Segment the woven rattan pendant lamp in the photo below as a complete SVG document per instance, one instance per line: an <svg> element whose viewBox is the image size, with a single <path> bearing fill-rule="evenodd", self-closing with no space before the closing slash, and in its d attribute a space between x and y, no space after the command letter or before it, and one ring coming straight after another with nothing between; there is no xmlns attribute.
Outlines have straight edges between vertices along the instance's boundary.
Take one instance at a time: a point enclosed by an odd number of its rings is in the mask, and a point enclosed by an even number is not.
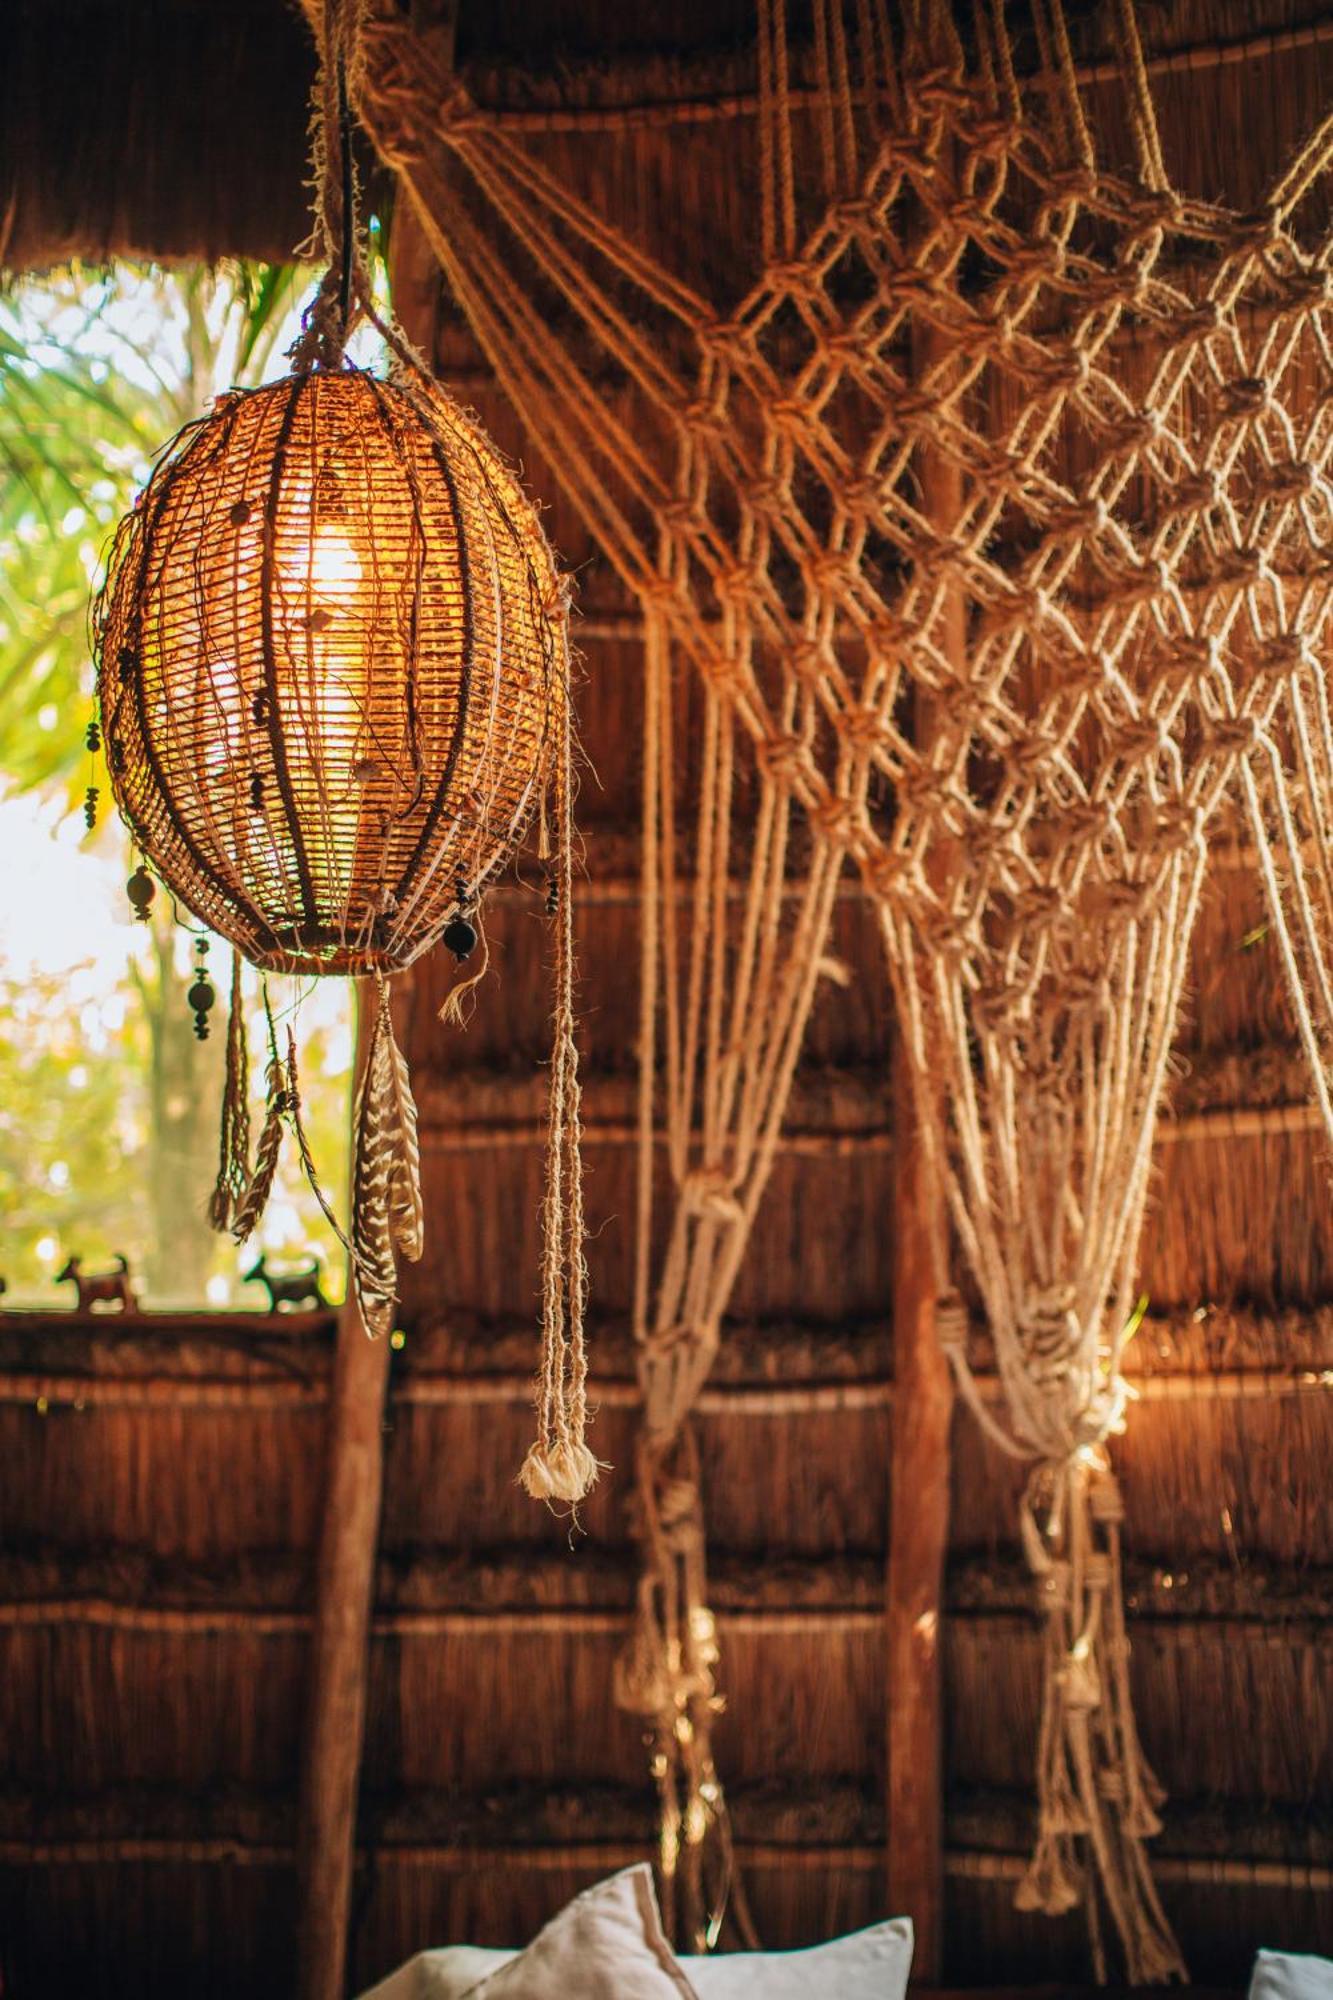
<svg viewBox="0 0 1333 2000"><path fill-rule="evenodd" d="M369 977L379 987L358 1102L349 1253L352 1282L369 1332L384 1333L393 1317L397 1255L420 1256L423 1231L414 1104L390 1020L387 980L441 941L463 960L477 943L480 894L540 813L556 964L538 1440L523 1473L539 1497L578 1500L596 1471L584 1441L583 1278L576 1055L572 1028L571 758L566 589L531 505L491 442L429 377L397 329L378 316L356 234L350 110L357 81L357 0L328 0L315 119L316 241L328 267L285 380L228 396L171 442L115 540L93 617L101 727L116 801L146 860L177 900L262 971ZM251 1161L237 964L214 1224L245 1238L261 1215L285 1125L293 1129L308 1171L293 1048L270 1038L268 1117ZM347 335L363 315L377 324L396 360L388 381L346 362ZM141 872L131 890L140 906L152 892Z"/></svg>

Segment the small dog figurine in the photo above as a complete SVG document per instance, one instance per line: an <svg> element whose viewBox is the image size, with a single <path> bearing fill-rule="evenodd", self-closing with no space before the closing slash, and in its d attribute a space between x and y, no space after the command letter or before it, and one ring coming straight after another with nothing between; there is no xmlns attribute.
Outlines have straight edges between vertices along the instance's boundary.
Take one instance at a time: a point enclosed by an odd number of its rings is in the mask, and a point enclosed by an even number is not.
<svg viewBox="0 0 1333 2000"><path fill-rule="evenodd" d="M243 1275L243 1282L263 1283L269 1293L269 1311L294 1310L307 1306L312 1310L325 1310L329 1304L321 1292L319 1260L312 1259L308 1267L295 1273L272 1275L267 1271L265 1256L261 1254L254 1266Z"/></svg>
<svg viewBox="0 0 1333 2000"><path fill-rule="evenodd" d="M72 1282L77 1289L77 1312L87 1312L98 1304L116 1307L122 1312L133 1313L138 1311L138 1301L130 1281L128 1263L122 1254L115 1259L118 1269L83 1275L80 1257L71 1255L63 1269L52 1282L58 1283Z"/></svg>

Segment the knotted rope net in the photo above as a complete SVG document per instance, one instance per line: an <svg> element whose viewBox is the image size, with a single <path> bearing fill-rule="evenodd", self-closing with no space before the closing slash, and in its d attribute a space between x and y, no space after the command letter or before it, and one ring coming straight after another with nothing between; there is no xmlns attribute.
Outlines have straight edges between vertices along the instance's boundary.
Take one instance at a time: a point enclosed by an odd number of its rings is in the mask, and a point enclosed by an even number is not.
<svg viewBox="0 0 1333 2000"><path fill-rule="evenodd" d="M716 1668L687 1412L709 1363L759 1188L828 932L824 871L852 858L876 907L922 1112L973 1291L984 1309L1003 1394L998 1414L979 1394L961 1309L942 1313L960 1383L992 1439L1031 1465L1021 1524L1046 1624L1036 1851L1019 1900L1054 1914L1084 1904L1100 1973L1107 1916L1132 1981L1184 1973L1144 1857L1158 1795L1133 1723L1119 1563L1120 1504L1107 1451L1129 1401L1122 1371L1153 1140L1215 807L1237 785L1250 806L1312 1053L1322 1050L1331 993L1323 849L1333 768L1320 651L1327 623L1329 242L1303 249L1290 219L1333 150L1325 124L1255 215L1183 198L1169 184L1129 0L1114 11L1131 158L1117 170L1099 161L1057 0L1033 7L1038 77L1020 86L1001 7L972 14L966 54L944 10L910 11L900 54L878 5L814 9L817 185L802 173L783 7L764 3L759 20L762 282L725 317L652 262L495 126L398 26L379 24L370 39L372 128L404 176L453 288L513 401L548 439L587 521L645 609L648 677L644 1056L651 1090L656 996L665 996L666 1128L677 1202L653 1308L641 1254L646 1571L626 1693L653 1715L670 1859L725 1826L708 1741ZM667 966L675 899L662 780L662 662L669 652L703 679L706 723L689 967ZM715 884L739 742L749 737L766 824L798 814L800 842L766 873L758 839L736 942L719 919ZM774 1040L762 1121L731 1122L760 1059L736 1000L757 980L765 926L795 881L804 982L770 988ZM632 388L638 422L605 390L590 353Z"/></svg>

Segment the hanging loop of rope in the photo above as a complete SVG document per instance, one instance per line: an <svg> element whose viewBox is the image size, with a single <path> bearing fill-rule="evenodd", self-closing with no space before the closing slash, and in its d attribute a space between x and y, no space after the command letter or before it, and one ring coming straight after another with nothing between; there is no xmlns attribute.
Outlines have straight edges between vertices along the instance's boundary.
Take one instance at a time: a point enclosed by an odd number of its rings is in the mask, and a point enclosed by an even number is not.
<svg viewBox="0 0 1333 2000"><path fill-rule="evenodd" d="M314 227L303 253L325 266L324 275L290 356L297 373L316 366L335 370L343 365L346 345L359 319L375 306L360 232L354 138L354 100L364 74L362 34L368 0L324 0L319 46L319 64L313 93L310 126L311 174L314 197Z"/></svg>

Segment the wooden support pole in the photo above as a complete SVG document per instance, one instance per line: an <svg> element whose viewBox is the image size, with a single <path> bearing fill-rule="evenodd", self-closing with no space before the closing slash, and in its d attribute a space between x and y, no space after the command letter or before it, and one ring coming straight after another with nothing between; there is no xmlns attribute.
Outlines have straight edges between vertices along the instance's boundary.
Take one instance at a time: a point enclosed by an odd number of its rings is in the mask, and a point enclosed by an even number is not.
<svg viewBox="0 0 1333 2000"><path fill-rule="evenodd" d="M900 1034L894 1052L892 1201L894 1244L893 1287L894 1393L891 1418L891 1489L886 1621L887 1751L886 1813L888 1893L893 1910L911 1916L916 1933L912 1980L932 1986L940 1984L944 1919L942 1624L950 1504L952 1380L936 1331L936 1300L947 1275L939 1268L946 1236L940 1212L942 1197L918 1120L911 1060ZM950 533L962 498L959 470L932 451L920 453L923 512ZM942 644L958 658L966 642L965 606L957 592L943 614ZM918 377L938 353L938 336L927 332L913 342ZM919 737L930 731L930 715L918 697L916 724Z"/></svg>
<svg viewBox="0 0 1333 2000"><path fill-rule="evenodd" d="M308 1707L297 1839L299 2000L343 2000L371 1621L382 1490L384 1414L390 1361L390 1341L368 1338L353 1297L349 1273L348 1299L339 1316L326 1430L326 1470L310 1657ZM358 994L357 1075L361 1074L374 1015L374 995L363 989Z"/></svg>
<svg viewBox="0 0 1333 2000"><path fill-rule="evenodd" d="M918 1130L908 1058L900 1046L895 1055L894 1266L893 1300L894 1394L891 1409L891 1502L887 1592L887 1859L889 1900L894 1911L912 1916L916 1934L913 1980L937 1986L941 1975L944 1882L942 1644L942 1619L950 1501L950 1434L953 1394L949 1366L936 1336L935 1305L939 1284L936 1257L938 1194Z"/></svg>

